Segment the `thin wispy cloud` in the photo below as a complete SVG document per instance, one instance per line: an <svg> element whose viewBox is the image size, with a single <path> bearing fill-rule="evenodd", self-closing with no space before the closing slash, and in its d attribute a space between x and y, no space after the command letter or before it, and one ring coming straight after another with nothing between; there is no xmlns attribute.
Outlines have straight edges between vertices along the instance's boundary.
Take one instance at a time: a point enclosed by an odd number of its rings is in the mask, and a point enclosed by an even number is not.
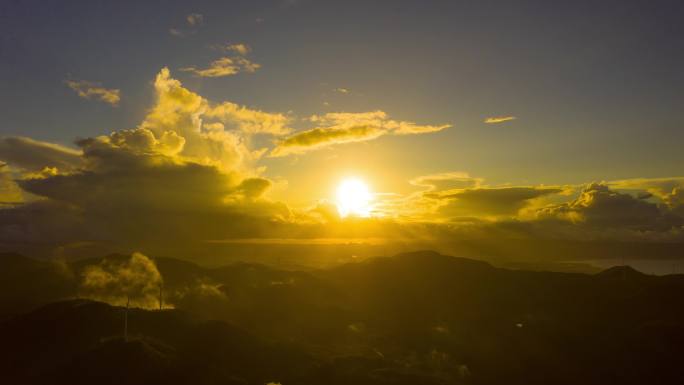
<svg viewBox="0 0 684 385"><path fill-rule="evenodd" d="M176 37L186 37L184 36L195 34L199 28L204 24L204 15L197 13L190 13L185 18L185 25L182 27L173 27L168 30L169 34Z"/></svg>
<svg viewBox="0 0 684 385"><path fill-rule="evenodd" d="M228 43L211 45L208 47L225 53L232 53L232 56L224 56L211 62L209 66L205 68L200 68L196 66L190 66L179 69L185 72L189 72L199 77L221 77L234 75L242 72L253 73L260 69L261 65L252 61L246 57L252 50L249 45L242 43Z"/></svg>
<svg viewBox="0 0 684 385"><path fill-rule="evenodd" d="M484 123L491 124L495 124L502 123L518 119L514 116L499 116L497 117L490 117L485 119Z"/></svg>
<svg viewBox="0 0 684 385"><path fill-rule="evenodd" d="M202 14L196 13L192 13L188 15L187 14L186 19L188 25L193 26L198 26L203 24L204 22L204 18Z"/></svg>
<svg viewBox="0 0 684 385"><path fill-rule="evenodd" d="M120 89L112 89L103 87L100 83L81 80L66 80L65 83L68 87L75 91L79 97L90 100L98 100L109 104L113 106L117 106L120 100Z"/></svg>
<svg viewBox="0 0 684 385"><path fill-rule="evenodd" d="M176 28L170 28L169 30L169 34L170 34L173 36L179 37L183 37L186 35L182 31Z"/></svg>
<svg viewBox="0 0 684 385"><path fill-rule="evenodd" d="M314 115L307 120L320 126L309 130L301 131L281 141L271 153L270 157L279 157L294 154L299 154L331 145L372 140L385 135L400 135L421 134L441 131L452 126L448 124L436 125L420 125L412 122L391 120L384 111L377 110L363 113L329 113L322 115Z"/></svg>
<svg viewBox="0 0 684 385"><path fill-rule="evenodd" d="M243 72L254 73L262 66L260 64L252 62L248 59L243 57L222 57L210 63L208 67L204 68L200 68L193 66L185 67L180 69L181 71L188 72L200 77L221 77L233 75Z"/></svg>
<svg viewBox="0 0 684 385"><path fill-rule="evenodd" d="M224 52L229 52L234 53L241 56L245 56L249 54L252 50L250 46L244 43L227 43L223 44L218 44L210 45L209 48L219 51Z"/></svg>

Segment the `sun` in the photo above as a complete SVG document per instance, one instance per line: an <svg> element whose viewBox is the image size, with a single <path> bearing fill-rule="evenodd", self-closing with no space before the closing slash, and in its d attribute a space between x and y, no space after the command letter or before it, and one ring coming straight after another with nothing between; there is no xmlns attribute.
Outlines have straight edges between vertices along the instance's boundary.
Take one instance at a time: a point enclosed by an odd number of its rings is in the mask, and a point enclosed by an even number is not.
<svg viewBox="0 0 684 385"><path fill-rule="evenodd" d="M341 217L355 216L362 217L370 217L371 209L371 202L373 197L366 183L359 179L355 178L342 180L337 189L337 207Z"/></svg>

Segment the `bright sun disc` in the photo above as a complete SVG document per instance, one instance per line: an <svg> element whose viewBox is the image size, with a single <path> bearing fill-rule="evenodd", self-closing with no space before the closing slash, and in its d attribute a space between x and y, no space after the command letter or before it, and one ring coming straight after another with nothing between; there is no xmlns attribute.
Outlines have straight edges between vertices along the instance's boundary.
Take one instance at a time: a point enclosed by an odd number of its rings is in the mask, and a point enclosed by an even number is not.
<svg viewBox="0 0 684 385"><path fill-rule="evenodd" d="M337 205L340 216L345 217L351 216L368 217L370 216L371 208L370 203L372 199L372 195L369 190L368 186L362 181L358 179L347 179L341 182L337 190Z"/></svg>

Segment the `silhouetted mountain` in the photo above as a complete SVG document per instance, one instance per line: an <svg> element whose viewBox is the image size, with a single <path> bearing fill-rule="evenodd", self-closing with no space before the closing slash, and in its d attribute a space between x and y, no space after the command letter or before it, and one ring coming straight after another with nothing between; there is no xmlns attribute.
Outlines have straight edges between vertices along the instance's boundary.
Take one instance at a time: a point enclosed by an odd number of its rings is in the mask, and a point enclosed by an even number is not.
<svg viewBox="0 0 684 385"><path fill-rule="evenodd" d="M63 383L93 383L98 374L115 370L112 357L120 357L121 372L110 383L134 383L134 378L156 383L265 383L271 380L285 384L454 384L603 384L684 383L684 357L680 354L684 338L684 308L680 307L684 276L647 276L627 267L616 267L595 275L499 269L483 262L425 251L376 258L318 271L285 271L256 264L239 263L217 268L206 268L187 262L166 258L154 259L164 279L165 298L179 310L150 311L132 310L130 315L131 341L121 342L122 309L88 301L59 302L4 322L0 332L11 337L3 353L14 358L4 361L19 380L27 373L41 373L45 376L24 381L32 384L45 378L64 379ZM61 289L39 294L38 298L55 300L79 295L78 281L87 267L101 264L103 260L126 261L128 256L114 255L104 258L84 260L66 266L69 274L54 273ZM47 264L16 263L30 267L13 278L12 285L23 286Z"/></svg>
<svg viewBox="0 0 684 385"><path fill-rule="evenodd" d="M614 266L598 273L597 276L608 279L627 279L631 280L638 279L643 279L649 276L636 270L630 266Z"/></svg>
<svg viewBox="0 0 684 385"><path fill-rule="evenodd" d="M225 322L196 320L186 313L174 310L156 311L130 310L128 322L131 337L126 342L122 336L124 309L96 302L76 300L54 303L0 324L0 332L6 337L2 347L3 359L0 363L0 371L7 384L148 384L152 383L179 384L262 384L276 382L299 384L341 383L382 384L410 384L416 378L424 378L426 384L441 383L438 378L404 369L380 359L368 360L360 357L345 365L342 358L327 361L315 358L292 343L268 342Z"/></svg>
<svg viewBox="0 0 684 385"><path fill-rule="evenodd" d="M0 253L0 320L10 315L29 310L39 305L63 298L74 292L76 284L58 264L30 258L12 253Z"/></svg>

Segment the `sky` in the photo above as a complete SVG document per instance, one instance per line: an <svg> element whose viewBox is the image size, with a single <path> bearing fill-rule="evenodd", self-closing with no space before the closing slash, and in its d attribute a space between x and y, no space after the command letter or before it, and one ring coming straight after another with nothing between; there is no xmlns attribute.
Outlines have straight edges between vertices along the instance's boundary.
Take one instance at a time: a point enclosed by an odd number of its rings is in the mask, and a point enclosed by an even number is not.
<svg viewBox="0 0 684 385"><path fill-rule="evenodd" d="M2 1L0 14L0 245L44 243L56 248L98 241L134 247L159 243L162 231L176 240L368 238L417 239L524 238L677 242L684 241L684 161L681 107L684 103L684 6L675 1L516 1L349 1L273 0L269 1ZM343 217L338 190L347 180L360 180L369 197L357 216Z"/></svg>

